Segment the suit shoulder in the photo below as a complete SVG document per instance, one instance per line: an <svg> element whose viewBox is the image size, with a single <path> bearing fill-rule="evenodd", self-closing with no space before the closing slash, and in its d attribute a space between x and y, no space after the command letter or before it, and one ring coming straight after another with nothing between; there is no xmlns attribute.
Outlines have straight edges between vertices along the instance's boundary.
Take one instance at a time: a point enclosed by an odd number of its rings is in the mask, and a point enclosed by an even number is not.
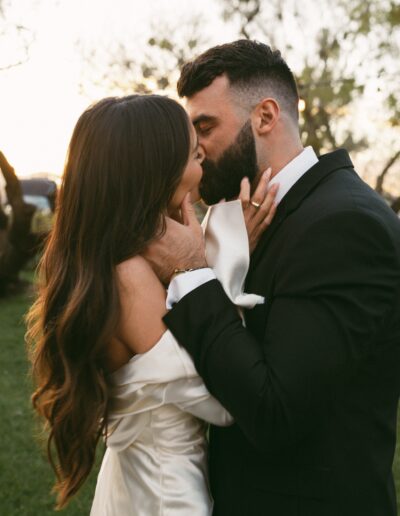
<svg viewBox="0 0 400 516"><path fill-rule="evenodd" d="M353 216L362 219L364 216L366 219L371 218L385 227L395 233L400 233L400 220L383 198L366 183L362 180L354 170L344 169L339 169L326 178L318 186L305 200L299 210L314 213L316 220L333 215L345 214L349 217Z"/></svg>

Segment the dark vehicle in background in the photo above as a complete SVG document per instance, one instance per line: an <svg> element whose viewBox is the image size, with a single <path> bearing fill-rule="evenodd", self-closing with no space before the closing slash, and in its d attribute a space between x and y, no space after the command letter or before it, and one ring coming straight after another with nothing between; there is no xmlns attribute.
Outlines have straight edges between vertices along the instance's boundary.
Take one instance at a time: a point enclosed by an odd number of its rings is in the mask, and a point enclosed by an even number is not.
<svg viewBox="0 0 400 516"><path fill-rule="evenodd" d="M55 181L47 178L20 178L20 182L24 198L27 203L33 204L42 210L47 209L54 213L57 193L57 185Z"/></svg>
<svg viewBox="0 0 400 516"><path fill-rule="evenodd" d="M51 228L53 223L56 199L57 195L57 183L53 180L46 178L34 177L36 178L20 178L20 182L22 190L24 201L29 204L33 205L37 208L32 219L31 232L36 234L39 233L47 233Z"/></svg>
<svg viewBox="0 0 400 516"><path fill-rule="evenodd" d="M24 201L28 204L33 205L36 209L32 219L31 232L36 234L41 233L46 233L51 229L53 221L58 188L57 181L45 177L20 177L19 182L21 186ZM12 217L12 213L11 206L6 202L5 191L2 196L5 201L4 210L8 217Z"/></svg>

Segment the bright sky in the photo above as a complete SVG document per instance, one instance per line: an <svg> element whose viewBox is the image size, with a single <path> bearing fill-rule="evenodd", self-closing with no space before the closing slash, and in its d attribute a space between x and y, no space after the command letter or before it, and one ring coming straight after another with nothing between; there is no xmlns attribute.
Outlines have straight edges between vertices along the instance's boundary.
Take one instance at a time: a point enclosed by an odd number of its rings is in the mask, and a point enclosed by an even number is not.
<svg viewBox="0 0 400 516"><path fill-rule="evenodd" d="M176 23L176 16L189 17L194 13L206 12L208 17L218 18L216 3L211 0L147 0L13 0L7 17L30 28L35 32L35 41L31 48L29 61L25 64L0 73L0 147L20 175L41 172L61 173L70 136L77 119L81 113L91 102L109 94L108 90L99 88L92 92L84 94L79 92L79 84L83 66L82 49L87 50L100 45L105 48L122 37L131 44L136 41L140 44L149 36L151 23L160 19ZM18 55L15 43L10 37L5 55L0 53L0 66ZM219 26L219 36L224 37ZM225 35L229 40L229 31Z"/></svg>
<svg viewBox="0 0 400 516"><path fill-rule="evenodd" d="M185 28L185 21L197 16L207 19L202 30L210 45L236 39L237 34L221 21L220 4L215 0L2 0L11 5L6 14L11 24L21 24L33 30L35 38L30 50L30 58L25 64L0 73L0 148L20 175L42 172L61 174L68 142L77 119L84 109L95 100L110 94L105 85L81 92L79 86L82 76L88 70L82 55L93 49L107 49L120 40L140 52L149 36L154 34L152 26L164 23L173 27ZM355 132L358 126L368 131L373 141L375 137L383 141L371 153L365 152L360 163L365 174L376 173L372 158L376 157L376 149L390 147L390 141L386 144L382 139L383 129L373 116L380 101L375 85L371 85L370 91L363 99L363 109L358 110L354 118ZM11 35L5 42L1 38L0 57L0 67L18 57L18 49ZM317 31L319 26L318 0L303 0L303 6L317 22L309 26ZM291 32L290 26L282 29L282 36ZM295 63L289 63L296 71Z"/></svg>

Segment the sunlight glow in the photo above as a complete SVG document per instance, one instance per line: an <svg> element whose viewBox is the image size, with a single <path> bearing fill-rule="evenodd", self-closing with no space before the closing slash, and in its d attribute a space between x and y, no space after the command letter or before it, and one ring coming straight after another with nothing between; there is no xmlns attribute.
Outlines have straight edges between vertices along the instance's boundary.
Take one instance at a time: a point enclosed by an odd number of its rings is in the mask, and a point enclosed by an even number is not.
<svg viewBox="0 0 400 516"><path fill-rule="evenodd" d="M155 13L165 12L176 19L176 9L183 4L180 0L154 0L147 2L139 0L68 0L20 0L10 3L11 7L7 13L11 24L19 23L31 29L34 34L34 40L30 48L29 59L26 63L0 72L0 148L20 176L41 172L47 172L61 176L67 148L74 125L84 109L94 102L111 94L106 85L96 84L82 92L81 83L83 72L88 65L83 58L82 49L104 47L106 51L111 44L125 38L131 43L146 41L151 30L151 21ZM2 67L11 58L13 63L20 55L12 55L3 48L0 52L0 60ZM190 0L183 8L193 11L194 1ZM149 78L149 87L157 89L155 81ZM207 8L212 4L212 0L203 0ZM106 63L96 63L100 68ZM13 42L13 32L10 37Z"/></svg>
<svg viewBox="0 0 400 516"><path fill-rule="evenodd" d="M303 112L306 108L306 104L305 100L300 98L298 104L298 106L299 112Z"/></svg>

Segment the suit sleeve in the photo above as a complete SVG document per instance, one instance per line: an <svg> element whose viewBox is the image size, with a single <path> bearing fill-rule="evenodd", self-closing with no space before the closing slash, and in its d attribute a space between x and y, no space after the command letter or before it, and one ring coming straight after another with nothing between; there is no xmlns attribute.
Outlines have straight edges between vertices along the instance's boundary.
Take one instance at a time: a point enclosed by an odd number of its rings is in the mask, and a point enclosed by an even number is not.
<svg viewBox="0 0 400 516"><path fill-rule="evenodd" d="M353 212L345 212L323 218L306 229L289 244L280 263L272 299L267 300L270 304L263 341L256 340L250 331L243 327L236 308L227 297L217 280L210 281L189 293L163 319L177 339L193 357L196 368L210 391L232 415L247 437L259 449L267 452L295 444L311 431L343 376L351 373L360 359L374 349L376 340L393 314L394 300L399 283L399 264L392 241L383 225L371 216Z"/></svg>

